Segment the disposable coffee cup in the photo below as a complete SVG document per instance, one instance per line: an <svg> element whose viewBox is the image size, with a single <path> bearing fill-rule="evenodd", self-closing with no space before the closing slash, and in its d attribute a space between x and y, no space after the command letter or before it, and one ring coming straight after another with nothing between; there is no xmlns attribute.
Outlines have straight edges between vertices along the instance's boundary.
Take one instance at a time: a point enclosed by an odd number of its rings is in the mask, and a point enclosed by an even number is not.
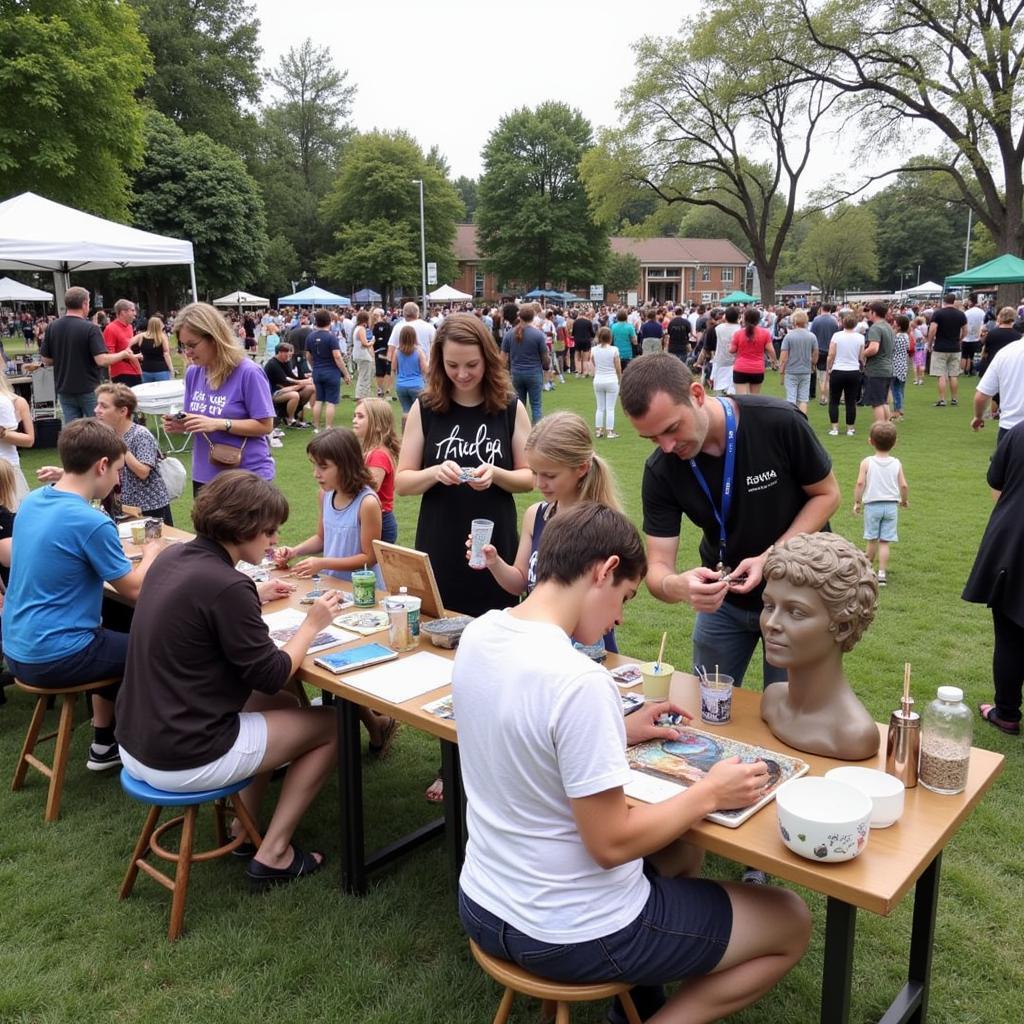
<svg viewBox="0 0 1024 1024"><path fill-rule="evenodd" d="M421 598L406 594L401 594L399 599L403 601L407 609L409 630L413 642L417 642L420 634L420 624Z"/></svg>
<svg viewBox="0 0 1024 1024"><path fill-rule="evenodd" d="M483 547L491 542L494 525L493 521L486 519L473 519L471 525L471 556L468 564L471 568L481 570L486 568L486 562L483 552Z"/></svg>
<svg viewBox="0 0 1024 1024"><path fill-rule="evenodd" d="M730 721L734 679L730 676L723 674L709 675L706 680L702 675L700 682L701 718L703 723L715 725L725 724Z"/></svg>
<svg viewBox="0 0 1024 1024"><path fill-rule="evenodd" d="M672 665L663 661L642 663L638 666L642 675L642 691L646 701L663 701L668 700L671 681L674 670Z"/></svg>
<svg viewBox="0 0 1024 1024"><path fill-rule="evenodd" d="M146 524L142 522L137 523L133 523L131 527L131 536L133 544L140 545L144 544L146 540Z"/></svg>

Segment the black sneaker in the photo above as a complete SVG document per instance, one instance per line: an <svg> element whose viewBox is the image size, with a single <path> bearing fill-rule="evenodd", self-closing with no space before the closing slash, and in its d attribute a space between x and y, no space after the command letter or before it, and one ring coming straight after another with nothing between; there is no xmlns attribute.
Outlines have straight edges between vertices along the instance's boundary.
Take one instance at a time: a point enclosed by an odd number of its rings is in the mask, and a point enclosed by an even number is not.
<svg viewBox="0 0 1024 1024"><path fill-rule="evenodd" d="M99 772L119 767L122 763L118 744L114 743L105 749L93 743L90 747L89 755L86 766L89 770Z"/></svg>
<svg viewBox="0 0 1024 1024"><path fill-rule="evenodd" d="M958 399L955 399L955 398L951 400L950 405L954 407L958 406Z"/></svg>

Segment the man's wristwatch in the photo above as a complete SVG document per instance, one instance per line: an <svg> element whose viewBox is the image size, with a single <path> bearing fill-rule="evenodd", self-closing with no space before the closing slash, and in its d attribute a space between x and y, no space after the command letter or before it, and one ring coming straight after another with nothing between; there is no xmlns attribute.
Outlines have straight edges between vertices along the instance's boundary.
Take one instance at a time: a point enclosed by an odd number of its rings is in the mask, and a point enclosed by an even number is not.
<svg viewBox="0 0 1024 1024"><path fill-rule="evenodd" d="M226 433L231 433L233 424L231 419L225 421L224 429Z"/></svg>

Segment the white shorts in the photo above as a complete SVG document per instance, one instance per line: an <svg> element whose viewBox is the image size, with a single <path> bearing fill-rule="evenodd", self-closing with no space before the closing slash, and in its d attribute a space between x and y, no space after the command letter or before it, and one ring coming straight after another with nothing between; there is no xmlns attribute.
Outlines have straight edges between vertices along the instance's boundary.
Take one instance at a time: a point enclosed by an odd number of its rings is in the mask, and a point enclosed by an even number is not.
<svg viewBox="0 0 1024 1024"><path fill-rule="evenodd" d="M141 763L122 747L120 752L123 765L130 774L155 788L171 792L194 792L224 787L255 775L266 754L268 729L265 715L257 712L239 712L239 733L231 749L214 761L196 768L171 771L156 770Z"/></svg>

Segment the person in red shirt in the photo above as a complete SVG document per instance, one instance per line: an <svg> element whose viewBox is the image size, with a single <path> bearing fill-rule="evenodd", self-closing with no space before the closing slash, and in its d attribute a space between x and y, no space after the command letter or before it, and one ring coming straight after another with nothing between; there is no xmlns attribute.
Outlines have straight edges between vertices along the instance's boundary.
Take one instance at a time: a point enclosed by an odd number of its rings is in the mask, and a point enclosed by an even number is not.
<svg viewBox="0 0 1024 1024"><path fill-rule="evenodd" d="M760 392L764 379L764 361L767 354L773 368L778 369L771 333L766 329L759 326L761 316L756 309L752 307L746 310L743 317L744 327L734 334L728 350L736 356L733 372L733 380L737 394L755 394Z"/></svg>
<svg viewBox="0 0 1024 1024"><path fill-rule="evenodd" d="M372 485L380 500L382 512L382 540L389 543L397 542L398 528L394 513L394 489L395 471L401 444L395 431L394 415L388 402L381 398L365 398L358 401L354 412L352 429L359 441L372 478Z"/></svg>
<svg viewBox="0 0 1024 1024"><path fill-rule="evenodd" d="M107 325L103 333L104 342L109 353L116 353L130 350L132 341L136 334L134 327L136 312L135 304L131 300L119 299L114 306L114 317ZM111 382L125 384L130 387L142 383L142 376L137 360L127 358L110 365Z"/></svg>

